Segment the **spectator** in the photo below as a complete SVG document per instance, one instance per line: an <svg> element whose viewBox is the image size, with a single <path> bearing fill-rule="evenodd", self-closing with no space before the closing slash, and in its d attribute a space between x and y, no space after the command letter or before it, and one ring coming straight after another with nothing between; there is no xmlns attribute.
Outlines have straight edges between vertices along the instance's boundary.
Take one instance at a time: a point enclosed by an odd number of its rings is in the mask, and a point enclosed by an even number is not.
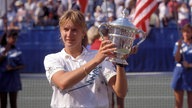
<svg viewBox="0 0 192 108"><path fill-rule="evenodd" d="M16 30L20 30L19 26L17 25L15 21L11 21L13 22L10 22L7 28L8 30L12 30L12 29Z"/></svg>
<svg viewBox="0 0 192 108"><path fill-rule="evenodd" d="M95 19L98 19L96 18L103 14L101 7L99 5L97 6L96 7L96 8L94 12L94 15Z"/></svg>
<svg viewBox="0 0 192 108"><path fill-rule="evenodd" d="M92 17L95 10L96 4L95 6L96 0L88 0L88 5L87 6L86 13L90 13L91 15Z"/></svg>
<svg viewBox="0 0 192 108"><path fill-rule="evenodd" d="M107 16L108 9L112 9L115 15L116 13L116 6L114 0L104 0L101 6L101 7L103 14L105 14Z"/></svg>
<svg viewBox="0 0 192 108"><path fill-rule="evenodd" d="M109 13L108 14L108 18L107 22L111 22L115 20L116 19L114 14L111 12Z"/></svg>
<svg viewBox="0 0 192 108"><path fill-rule="evenodd" d="M69 0L61 0L61 4L66 8L67 11L69 7L68 6L69 4Z"/></svg>
<svg viewBox="0 0 192 108"><path fill-rule="evenodd" d="M57 14L58 18L61 17L64 12L68 10L67 9L66 5L63 5L61 1L62 0L57 0L58 7L57 10Z"/></svg>
<svg viewBox="0 0 192 108"><path fill-rule="evenodd" d="M37 4L37 8L35 9L34 16L34 20L35 26L43 26L43 19L46 13L44 9L44 6L42 1L39 1Z"/></svg>
<svg viewBox="0 0 192 108"><path fill-rule="evenodd" d="M106 22L107 22L107 17L103 14L102 14L96 18L94 24L97 28L101 23Z"/></svg>
<svg viewBox="0 0 192 108"><path fill-rule="evenodd" d="M2 16L1 18L0 16L0 28L1 30L5 30L8 22L6 16Z"/></svg>
<svg viewBox="0 0 192 108"><path fill-rule="evenodd" d="M37 0L27 0L24 4L27 14L26 12L27 16L27 18L26 22L27 22L29 26L33 26L34 24L34 16L35 10L37 7L37 2L38 4Z"/></svg>
<svg viewBox="0 0 192 108"><path fill-rule="evenodd" d="M26 0L28 1L24 3L24 5L27 11L29 11L30 14L33 14L33 12L35 9L37 5L36 6L37 0Z"/></svg>
<svg viewBox="0 0 192 108"><path fill-rule="evenodd" d="M80 10L80 8L81 8L79 3L78 0L69 0L69 9Z"/></svg>
<svg viewBox="0 0 192 108"><path fill-rule="evenodd" d="M157 10L154 12L153 13L150 17L149 23L150 27L154 27L159 28L160 27L160 23L158 15L158 10Z"/></svg>
<svg viewBox="0 0 192 108"><path fill-rule="evenodd" d="M27 19L26 16L27 18L27 12L24 6L24 3L21 1L19 0L15 2L15 6L17 7L16 17L16 21L17 21L19 26L21 29L26 27L26 23Z"/></svg>
<svg viewBox="0 0 192 108"><path fill-rule="evenodd" d="M178 9L180 5L178 1L177 3L177 0L170 0L167 5L169 10L170 18L171 19L177 21L178 21Z"/></svg>
<svg viewBox="0 0 192 108"><path fill-rule="evenodd" d="M190 12L189 8L188 8L186 3L182 3L178 10L178 23L180 27L182 27L186 24L190 22L189 19Z"/></svg>
<svg viewBox="0 0 192 108"><path fill-rule="evenodd" d="M189 0L188 4L190 9L190 21L192 24L192 0Z"/></svg>
<svg viewBox="0 0 192 108"><path fill-rule="evenodd" d="M159 13L160 27L164 27L168 26L169 20L171 15L169 10L168 5L169 0L162 0L164 1L160 2L159 7L158 5Z"/></svg>
<svg viewBox="0 0 192 108"><path fill-rule="evenodd" d="M85 18L88 29L92 26L94 25L95 19L91 14L92 13L86 13L85 16Z"/></svg>
<svg viewBox="0 0 192 108"><path fill-rule="evenodd" d="M122 17L122 14L121 14L125 7L125 5L124 0L119 0L121 1L117 2L116 7L116 14L115 12L116 18L118 18Z"/></svg>
<svg viewBox="0 0 192 108"><path fill-rule="evenodd" d="M16 13L16 11L11 7L9 7L7 13L7 18L8 22L12 22L15 21Z"/></svg>
<svg viewBox="0 0 192 108"><path fill-rule="evenodd" d="M136 4L136 0L130 0L128 3L130 4L127 4L127 7L125 7L129 12L129 16L128 17L131 22L132 22L135 15ZM127 1L128 1L129 0L127 0Z"/></svg>
<svg viewBox="0 0 192 108"><path fill-rule="evenodd" d="M89 48L88 49L94 50L98 50L100 46L101 42L101 38L98 31L98 27L94 26L93 26L89 28L87 32L88 42L88 46Z"/></svg>

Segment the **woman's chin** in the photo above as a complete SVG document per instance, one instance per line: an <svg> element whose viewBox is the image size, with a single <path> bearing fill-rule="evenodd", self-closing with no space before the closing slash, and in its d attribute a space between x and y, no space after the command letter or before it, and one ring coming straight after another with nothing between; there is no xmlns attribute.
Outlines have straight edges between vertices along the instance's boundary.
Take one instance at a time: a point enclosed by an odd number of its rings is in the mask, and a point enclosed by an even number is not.
<svg viewBox="0 0 192 108"><path fill-rule="evenodd" d="M69 43L65 44L65 47L74 47L78 46L74 43Z"/></svg>

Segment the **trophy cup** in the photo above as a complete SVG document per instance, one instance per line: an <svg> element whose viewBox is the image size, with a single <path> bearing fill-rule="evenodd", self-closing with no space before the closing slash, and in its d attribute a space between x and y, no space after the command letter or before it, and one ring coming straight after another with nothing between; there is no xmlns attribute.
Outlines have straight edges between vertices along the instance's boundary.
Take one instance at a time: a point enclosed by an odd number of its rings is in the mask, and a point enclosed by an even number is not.
<svg viewBox="0 0 192 108"><path fill-rule="evenodd" d="M109 23L102 23L98 28L99 33L102 37L107 36L108 36L109 40L110 40L116 45L117 49L117 50L113 52L116 56L117 57L110 57L108 60L112 62L118 63L119 64L128 65L128 64L124 57L129 54L130 54L133 44L139 45L144 41L146 37L146 33L141 30L136 28L129 20L127 17L129 13L128 10L124 9L122 13L123 15L123 17L121 17L114 21ZM134 41L136 40L135 37L136 34L142 34L142 36L137 39L140 41Z"/></svg>

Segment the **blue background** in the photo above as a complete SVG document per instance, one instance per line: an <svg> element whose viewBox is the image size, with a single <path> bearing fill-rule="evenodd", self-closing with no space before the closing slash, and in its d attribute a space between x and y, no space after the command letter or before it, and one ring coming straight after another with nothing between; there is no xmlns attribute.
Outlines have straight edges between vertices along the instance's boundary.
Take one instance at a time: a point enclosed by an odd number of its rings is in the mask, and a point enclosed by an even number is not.
<svg viewBox="0 0 192 108"><path fill-rule="evenodd" d="M174 43L178 40L179 36L179 32L177 28L152 28L150 32L145 41L144 42L140 44L137 54L133 55L131 55L127 61L128 61L129 65L125 68L127 72L165 72L172 71L174 66L174 61L172 53L174 45ZM44 58L47 54L56 52L60 51L63 47L63 43L60 39L60 34L58 28L53 27L47 28L40 27L40 28L27 29L23 30L20 31L18 41L17 40L17 45L23 52L23 56L24 62L26 66L24 70L23 69L23 73L45 73L43 62ZM1 31L0 31L1 34L3 32Z"/></svg>

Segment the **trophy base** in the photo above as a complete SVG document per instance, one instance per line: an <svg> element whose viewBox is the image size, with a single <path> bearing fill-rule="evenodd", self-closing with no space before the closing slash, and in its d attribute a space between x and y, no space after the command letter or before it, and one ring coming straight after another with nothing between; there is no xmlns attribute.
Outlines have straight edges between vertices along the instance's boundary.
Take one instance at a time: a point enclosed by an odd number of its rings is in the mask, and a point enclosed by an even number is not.
<svg viewBox="0 0 192 108"><path fill-rule="evenodd" d="M111 58L107 59L111 62L118 63L119 64L128 65L128 63L125 59L113 58Z"/></svg>

